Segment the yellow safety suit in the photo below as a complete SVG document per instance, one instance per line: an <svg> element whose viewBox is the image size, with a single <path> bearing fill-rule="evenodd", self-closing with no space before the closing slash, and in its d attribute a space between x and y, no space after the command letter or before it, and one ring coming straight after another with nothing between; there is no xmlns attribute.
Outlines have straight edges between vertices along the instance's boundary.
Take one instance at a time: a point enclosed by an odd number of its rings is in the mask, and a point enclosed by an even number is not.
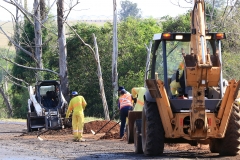
<svg viewBox="0 0 240 160"><path fill-rule="evenodd" d="M178 95L178 88L180 88L181 87L179 82L176 82L176 78L175 80L172 80L171 84L170 82L170 87L171 93L173 96ZM182 61L179 65L178 69L179 71L179 78L182 76L184 68L184 61Z"/></svg>
<svg viewBox="0 0 240 160"><path fill-rule="evenodd" d="M83 96L79 96L79 95L71 99L70 103L69 104L66 116L66 118L69 118L70 113L73 111L72 118L72 126L73 130L74 140L80 140L82 139L84 123L84 111L87 104Z"/></svg>
<svg viewBox="0 0 240 160"><path fill-rule="evenodd" d="M133 111L142 111L144 104L144 95L146 91L146 88L142 87L135 87L131 89L132 96L133 98L137 98L137 101L134 107Z"/></svg>

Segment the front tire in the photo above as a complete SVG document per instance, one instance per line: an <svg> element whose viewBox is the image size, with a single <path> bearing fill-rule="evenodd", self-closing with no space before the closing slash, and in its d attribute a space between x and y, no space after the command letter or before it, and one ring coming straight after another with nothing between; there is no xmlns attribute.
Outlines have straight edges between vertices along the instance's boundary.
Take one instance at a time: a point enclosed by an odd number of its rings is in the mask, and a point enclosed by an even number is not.
<svg viewBox="0 0 240 160"><path fill-rule="evenodd" d="M143 151L145 155L153 156L160 155L163 153L164 147L164 143L165 135L164 130L156 102L145 102L142 114L142 145Z"/></svg>
<svg viewBox="0 0 240 160"><path fill-rule="evenodd" d="M141 125L142 121L143 120L139 119L135 121L134 126L134 145L135 153L139 154L143 153L142 145L141 132Z"/></svg>

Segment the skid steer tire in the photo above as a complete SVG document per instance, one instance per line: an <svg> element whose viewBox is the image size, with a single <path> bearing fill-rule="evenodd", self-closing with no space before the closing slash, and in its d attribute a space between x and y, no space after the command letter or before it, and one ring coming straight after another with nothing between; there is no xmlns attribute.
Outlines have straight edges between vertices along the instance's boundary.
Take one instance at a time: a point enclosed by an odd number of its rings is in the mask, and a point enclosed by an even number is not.
<svg viewBox="0 0 240 160"><path fill-rule="evenodd" d="M26 121L27 125L26 123L27 127L27 132L31 132L32 131L30 125L30 117L28 112L27 117L27 123Z"/></svg>
<svg viewBox="0 0 240 160"><path fill-rule="evenodd" d="M221 146L221 139L211 139L209 144L209 148L212 153L219 153L220 149L219 147Z"/></svg>
<svg viewBox="0 0 240 160"><path fill-rule="evenodd" d="M141 125L142 121L143 120L139 119L135 121L134 126L134 145L135 153L139 154L143 153L142 146L141 131Z"/></svg>
<svg viewBox="0 0 240 160"><path fill-rule="evenodd" d="M145 102L142 114L142 146L144 154L150 156L162 155L164 148L164 143L165 135L164 130L156 102Z"/></svg>
<svg viewBox="0 0 240 160"><path fill-rule="evenodd" d="M240 142L240 129L239 131L240 125L240 113L239 106L235 103L234 102L232 109L231 115L229 121L225 135L225 136L221 141L221 147L219 153L222 156L234 156L239 154Z"/></svg>

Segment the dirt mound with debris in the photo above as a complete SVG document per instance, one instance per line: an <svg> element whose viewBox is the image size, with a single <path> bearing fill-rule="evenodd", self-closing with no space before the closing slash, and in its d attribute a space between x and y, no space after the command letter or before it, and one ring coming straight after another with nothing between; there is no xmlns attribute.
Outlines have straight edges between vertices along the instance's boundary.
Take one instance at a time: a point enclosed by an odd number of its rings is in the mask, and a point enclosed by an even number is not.
<svg viewBox="0 0 240 160"><path fill-rule="evenodd" d="M105 133L105 135L101 136L100 139L117 139L119 138L120 128L119 123L118 123L114 121L101 120L97 120L95 121L91 121L87 123L84 124L84 127L83 134L92 134L92 131L96 133L95 134L101 133ZM63 128L65 129L55 130L46 130L42 129L41 131L35 131L26 133L21 136L28 135L40 135L38 134L45 135L63 135L72 134L72 128Z"/></svg>
<svg viewBox="0 0 240 160"><path fill-rule="evenodd" d="M95 133L99 132L97 133L105 133L110 131L113 132L118 132L118 133L120 132L120 128L118 123L114 121L100 120L95 120L97 121L92 121L84 124L84 133L92 133L91 131L92 129Z"/></svg>

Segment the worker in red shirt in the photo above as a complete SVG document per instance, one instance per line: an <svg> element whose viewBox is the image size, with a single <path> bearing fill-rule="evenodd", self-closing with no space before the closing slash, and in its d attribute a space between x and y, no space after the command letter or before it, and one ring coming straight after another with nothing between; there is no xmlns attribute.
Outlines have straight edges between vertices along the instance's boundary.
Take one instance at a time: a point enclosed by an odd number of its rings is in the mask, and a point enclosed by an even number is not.
<svg viewBox="0 0 240 160"><path fill-rule="evenodd" d="M66 117L67 118L69 118L70 113L73 111L72 118L72 124L74 139L75 142L84 141L85 141L82 137L83 133L84 121L84 111L87 104L83 96L78 95L78 92L74 91L72 93L73 98L70 101L67 112Z"/></svg>

